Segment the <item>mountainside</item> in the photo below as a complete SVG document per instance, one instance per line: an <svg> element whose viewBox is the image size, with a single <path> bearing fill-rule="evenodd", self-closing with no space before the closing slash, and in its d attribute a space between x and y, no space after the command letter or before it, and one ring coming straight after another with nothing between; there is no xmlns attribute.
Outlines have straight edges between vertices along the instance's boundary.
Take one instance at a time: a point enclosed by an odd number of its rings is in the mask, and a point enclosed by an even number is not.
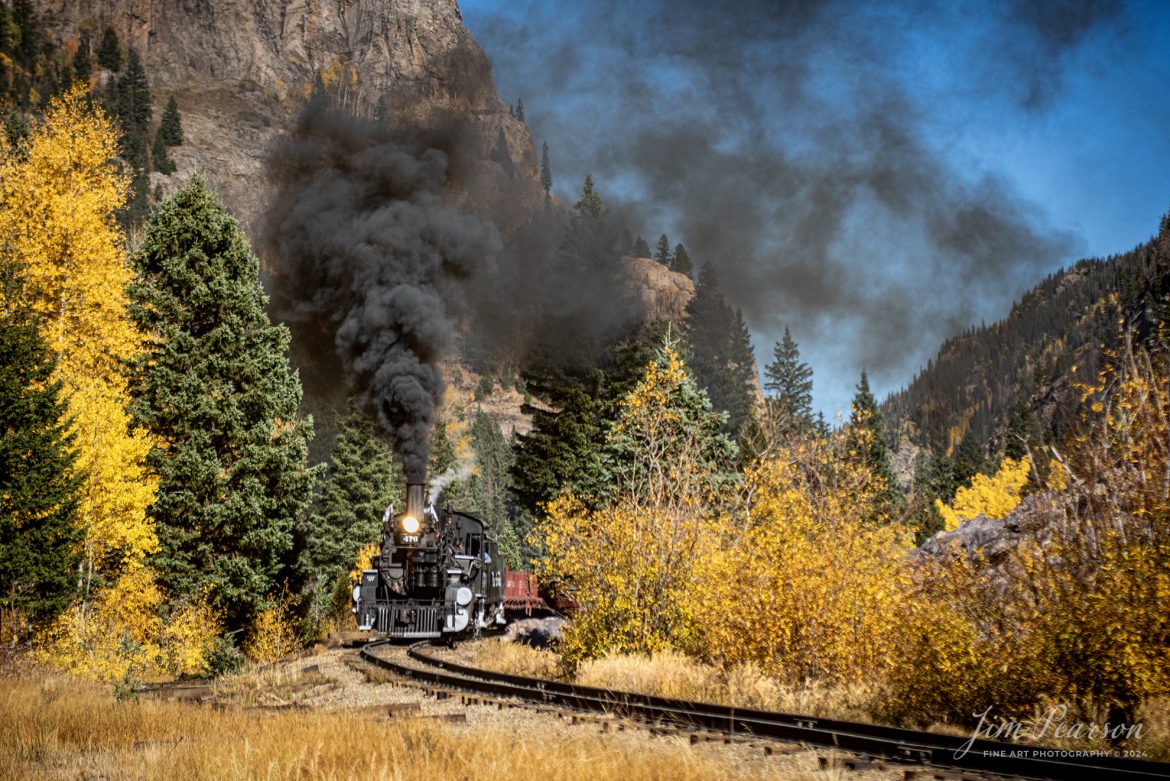
<svg viewBox="0 0 1170 781"><path fill-rule="evenodd" d="M137 49L147 67L156 119L172 94L182 112L186 143L173 151L180 171L174 176L153 175L165 194L202 170L253 235L271 194L262 169L269 143L293 121L303 100L319 85L331 88L349 108L362 115L401 116L430 121L450 109L470 118L483 153L481 168L467 192L453 194L471 204L498 204L500 193L508 192L509 208L493 215L503 225L530 213L543 198L534 146L525 124L513 116L497 95L487 58L463 25L456 0L422 0L293 2L289 0L201 2L170 0L36 0L33 4L63 46L74 49L83 35L95 42L111 24L125 46Z"/></svg>
<svg viewBox="0 0 1170 781"><path fill-rule="evenodd" d="M935 359L903 390L891 395L882 406L889 437L897 443L925 446L938 454L950 454L965 437L972 437L987 455L998 453L1025 429L1030 435L1046 439L1060 437L1077 417L1079 404L1077 385L1095 379L1103 351L1116 343L1122 320L1144 337L1157 319L1165 317L1170 285L1170 216L1163 219L1157 237L1125 254L1105 259L1089 259L1051 275L1022 297L1003 321L971 330L944 343Z"/></svg>

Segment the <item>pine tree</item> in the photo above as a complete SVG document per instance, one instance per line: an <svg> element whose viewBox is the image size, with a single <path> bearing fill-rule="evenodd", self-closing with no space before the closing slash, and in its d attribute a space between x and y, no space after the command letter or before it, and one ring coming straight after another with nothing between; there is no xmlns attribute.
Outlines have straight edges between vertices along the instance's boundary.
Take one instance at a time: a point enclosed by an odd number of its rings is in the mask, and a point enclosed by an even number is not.
<svg viewBox="0 0 1170 781"><path fill-rule="evenodd" d="M646 241L640 236L635 241L632 252L634 257L639 258L651 258L651 251Z"/></svg>
<svg viewBox="0 0 1170 781"><path fill-rule="evenodd" d="M685 275L689 278L693 276L693 266L683 244L680 243L675 246L673 263L671 265L671 270Z"/></svg>
<svg viewBox="0 0 1170 781"><path fill-rule="evenodd" d="M765 389L775 392L774 406L784 425L806 428L812 424L812 371L808 364L800 360L799 348L785 326L784 338L774 346L774 361L765 368Z"/></svg>
<svg viewBox="0 0 1170 781"><path fill-rule="evenodd" d="M669 241L666 234L662 234L656 245L656 250L653 258L664 265L669 267L671 261Z"/></svg>
<svg viewBox="0 0 1170 781"><path fill-rule="evenodd" d="M266 298L258 279L259 265L237 225L200 176L156 209L134 261L138 279L132 288L135 321L147 336L147 352L134 363L134 421L157 438L149 462L160 474L159 498L150 509L161 542L157 565L162 583L171 598L192 598L205 593L222 609L229 628L242 628L287 575L295 522L311 499L314 472L304 464L313 423L300 417L301 384L288 365L289 330L271 323L265 311Z"/></svg>
<svg viewBox="0 0 1170 781"><path fill-rule="evenodd" d="M168 147L179 146L183 144L183 134L180 116L174 94L169 99L161 119L159 131L162 136L163 141Z"/></svg>
<svg viewBox="0 0 1170 781"><path fill-rule="evenodd" d="M76 81L78 81L88 85L90 77L92 74L92 55L90 41L88 34L82 34L76 51L73 58L72 64Z"/></svg>
<svg viewBox="0 0 1170 781"><path fill-rule="evenodd" d="M519 540L511 521L511 470L515 457L509 442L505 439L499 426L491 416L477 408L470 427L471 445L475 454L475 468L469 482L471 508L485 523L490 531L496 535L501 551L511 567L516 568L522 564Z"/></svg>
<svg viewBox="0 0 1170 781"><path fill-rule="evenodd" d="M515 112L515 116L519 121L524 122L525 120L525 116L524 105L522 99L518 99Z"/></svg>
<svg viewBox="0 0 1170 781"><path fill-rule="evenodd" d="M887 508L892 509L900 505L901 498L892 469L884 436L882 415L869 386L866 372L863 370L854 396L847 438L847 446L851 459L868 469L873 476L883 482Z"/></svg>
<svg viewBox="0 0 1170 781"><path fill-rule="evenodd" d="M685 328L689 365L698 385L706 391L714 408L729 413L725 431L739 432L750 419L754 395L752 377L754 362L749 333L742 317L727 304L720 291L716 271L708 264L701 272L695 295L688 304Z"/></svg>
<svg viewBox="0 0 1170 781"><path fill-rule="evenodd" d="M118 72L122 66L122 52L117 34L112 25L106 25L97 54L98 65L113 72Z"/></svg>
<svg viewBox="0 0 1170 781"><path fill-rule="evenodd" d="M552 365L530 369L525 378L530 392L544 403L538 406L526 404L521 410L532 417L532 428L527 434L517 435L515 460L512 466L513 490L522 508L534 515L540 515L545 504L567 489L595 495L602 471L600 450L604 441L606 405L601 397L603 378L600 372L595 370L571 373Z"/></svg>
<svg viewBox="0 0 1170 781"><path fill-rule="evenodd" d="M19 638L28 624L51 618L66 606L76 587L76 568L79 562L81 534L77 516L82 477L74 468L76 458L68 428L61 380L51 380L55 363L33 324L7 319L0 321L0 637Z"/></svg>
<svg viewBox="0 0 1170 781"><path fill-rule="evenodd" d="M125 73L117 79L115 113L123 122L126 130L147 127L152 117L151 100L148 78L138 52L132 48L129 49Z"/></svg>
<svg viewBox="0 0 1170 781"><path fill-rule="evenodd" d="M154 169L164 174L169 175L175 172L176 168L175 164L169 157L167 153L167 146L163 140L162 127L156 132L151 152L151 161Z"/></svg>
<svg viewBox="0 0 1170 781"><path fill-rule="evenodd" d="M309 579L311 588L310 617L318 623L330 614L339 585L353 566L360 548L379 539L384 512L390 504L400 511L404 502L405 483L401 470L394 462L392 452L378 428L365 414L353 407L341 422L337 439L305 529L305 547L301 564Z"/></svg>
<svg viewBox="0 0 1170 781"><path fill-rule="evenodd" d="M553 182L549 158L548 145L546 141L542 146L541 169L540 175L542 186L548 197L550 193Z"/></svg>

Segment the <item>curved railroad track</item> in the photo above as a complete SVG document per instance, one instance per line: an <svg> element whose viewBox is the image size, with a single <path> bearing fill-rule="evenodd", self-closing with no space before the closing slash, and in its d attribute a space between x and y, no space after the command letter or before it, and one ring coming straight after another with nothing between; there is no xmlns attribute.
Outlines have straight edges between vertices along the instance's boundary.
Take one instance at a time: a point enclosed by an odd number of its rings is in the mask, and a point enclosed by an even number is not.
<svg viewBox="0 0 1170 781"><path fill-rule="evenodd" d="M427 643L416 643L408 649L409 658L426 668L405 665L379 657L372 651L390 642L384 640L368 644L361 652L363 660L398 675L433 685L524 701L663 724L686 729L712 731L735 736L748 736L838 749L897 762L927 765L940 769L1062 781L1170 779L1170 764L1109 756L1087 756L1041 747L966 738L876 725L730 707L609 690L499 673L433 658L421 650Z"/></svg>

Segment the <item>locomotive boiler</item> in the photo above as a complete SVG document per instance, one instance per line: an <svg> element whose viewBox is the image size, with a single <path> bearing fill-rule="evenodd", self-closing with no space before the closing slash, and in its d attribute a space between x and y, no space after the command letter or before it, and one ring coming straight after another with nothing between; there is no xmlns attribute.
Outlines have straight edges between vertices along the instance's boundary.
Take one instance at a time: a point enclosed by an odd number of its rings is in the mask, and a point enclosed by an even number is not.
<svg viewBox="0 0 1170 781"><path fill-rule="evenodd" d="M411 639L438 639L450 641L479 634L483 629L504 624L504 564L495 539L489 535L482 520L471 514L425 503L423 484L408 484L405 511L395 514L391 506L384 515L381 550L370 569L365 569L353 593L358 629L389 637Z"/></svg>

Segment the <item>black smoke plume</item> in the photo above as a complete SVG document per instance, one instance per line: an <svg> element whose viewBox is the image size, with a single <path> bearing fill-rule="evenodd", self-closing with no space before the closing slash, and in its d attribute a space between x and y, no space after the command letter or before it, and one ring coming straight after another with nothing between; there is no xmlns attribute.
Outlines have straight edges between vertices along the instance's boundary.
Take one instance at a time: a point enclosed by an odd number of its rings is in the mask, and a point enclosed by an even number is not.
<svg viewBox="0 0 1170 781"><path fill-rule="evenodd" d="M776 339L787 323L808 354L839 368L842 387L864 366L885 382L906 377L945 337L987 316L998 316L1021 290L1075 255L1076 237L1054 227L1007 182L960 159L935 130L958 124L937 112L931 96L964 96L975 113L968 122L1044 111L1061 94L1066 62L1085 42L1114 28L1122 5L1114 0L1020 0L990 3L840 0L746 0L721 4L698 0L593 0L571 5L519 0L495 11L465 12L469 28L492 58L501 88L524 99L535 138L548 140L560 183L576 181L589 170L601 185L622 180L637 194L629 208L631 230L653 237L664 230L685 243L693 260L716 264L725 292L756 331ZM951 82L938 82L941 61Z"/></svg>
<svg viewBox="0 0 1170 781"><path fill-rule="evenodd" d="M457 174L461 130L456 125L430 130L394 128L388 124L362 120L333 109L322 99L310 103L287 138L272 151L269 165L278 189L269 214L269 242L276 259L276 306L285 319L332 333L338 354L364 390L383 427L394 437L409 482L422 482L429 454L431 431L443 386L438 363L451 341L454 316L463 303L464 284L497 262L502 243L493 223L461 212L445 202L443 190Z"/></svg>
<svg viewBox="0 0 1170 781"><path fill-rule="evenodd" d="M467 117L435 113L423 123L382 122L353 117L322 98L309 103L290 132L271 152L268 166L277 191L267 217L267 239L274 268L274 304L281 318L297 327L299 344L311 344L325 334L399 449L409 482L422 482L436 410L442 398L441 360L459 340L459 352L481 366L588 363L639 314L639 300L622 280L617 226L611 217L566 217L549 204L518 218L511 176L495 197L476 203L481 215L453 206L454 194L490 191L492 170L484 152L484 128ZM492 217L520 226L504 236ZM317 367L328 364L315 354L308 357Z"/></svg>

